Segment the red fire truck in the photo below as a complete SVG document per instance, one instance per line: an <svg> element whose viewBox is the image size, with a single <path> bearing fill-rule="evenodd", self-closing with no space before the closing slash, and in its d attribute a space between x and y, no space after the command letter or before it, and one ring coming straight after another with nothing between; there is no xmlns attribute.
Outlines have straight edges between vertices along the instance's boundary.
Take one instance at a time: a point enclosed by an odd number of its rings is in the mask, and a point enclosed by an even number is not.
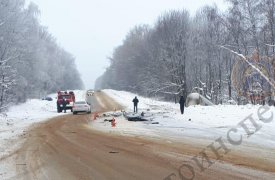
<svg viewBox="0 0 275 180"><path fill-rule="evenodd" d="M69 109L72 111L72 108L75 101L75 95L73 91L68 91L70 92L64 91L59 91L57 95L57 111L58 113L62 112L63 109L64 111L63 103L63 99L65 100L66 104L66 110Z"/></svg>

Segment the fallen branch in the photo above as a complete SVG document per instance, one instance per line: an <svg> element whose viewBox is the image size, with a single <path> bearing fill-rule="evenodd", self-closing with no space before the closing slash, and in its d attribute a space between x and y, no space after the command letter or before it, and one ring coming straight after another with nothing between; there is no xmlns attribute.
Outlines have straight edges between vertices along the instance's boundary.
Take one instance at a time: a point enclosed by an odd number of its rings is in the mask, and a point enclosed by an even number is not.
<svg viewBox="0 0 275 180"><path fill-rule="evenodd" d="M267 44L265 44L266 46L275 47L275 45Z"/></svg>

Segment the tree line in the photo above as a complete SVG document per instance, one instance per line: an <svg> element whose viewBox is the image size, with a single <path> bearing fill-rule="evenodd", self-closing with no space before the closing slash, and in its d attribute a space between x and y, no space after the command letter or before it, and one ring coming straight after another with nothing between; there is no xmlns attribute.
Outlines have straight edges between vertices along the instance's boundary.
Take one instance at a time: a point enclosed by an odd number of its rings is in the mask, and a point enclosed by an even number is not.
<svg viewBox="0 0 275 180"><path fill-rule="evenodd" d="M231 77L232 69L236 59L236 55L227 50L228 49L245 56L251 55L253 51L257 50L260 56L273 56L275 49L275 0L225 0L228 4L228 9L224 11L219 10L215 5L202 7L194 16L190 16L189 12L185 10L173 10L159 16L156 22L153 26L145 25L139 25L133 28L127 35L122 45L117 47L110 58L110 67L107 68L105 73L97 80L96 88L109 88L129 91L147 96L158 96L171 100L180 95L186 95L191 92L199 92L216 104L230 101L237 98L236 92L232 86Z"/></svg>
<svg viewBox="0 0 275 180"><path fill-rule="evenodd" d="M47 28L41 25L39 21L39 16L40 12L36 4L30 3L27 8L24 0L0 0L0 108L1 110L11 103L17 103L26 101L27 98L40 98L49 93L56 92L57 90L82 88L83 84L79 73L76 68L75 62L75 58L58 45L54 37L48 32Z"/></svg>

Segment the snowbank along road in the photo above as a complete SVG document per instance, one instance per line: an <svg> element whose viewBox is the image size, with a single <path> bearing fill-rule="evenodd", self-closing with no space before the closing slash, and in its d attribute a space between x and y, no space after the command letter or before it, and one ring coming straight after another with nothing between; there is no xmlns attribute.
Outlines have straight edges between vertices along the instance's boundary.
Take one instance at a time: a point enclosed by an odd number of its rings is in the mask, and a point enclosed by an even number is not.
<svg viewBox="0 0 275 180"><path fill-rule="evenodd" d="M170 179L182 179L179 169L187 157L191 157L201 152L204 146L189 139L189 140L179 142L166 139L157 139L123 136L112 133L98 131L88 126L89 122L92 120L92 115L80 114L78 115L67 115L51 119L45 123L41 123L30 128L23 138L25 142L18 150L8 156L3 158L2 161L6 158L14 158L16 169L16 175L10 179L14 179L88 179L102 180L107 179L120 179L124 180L139 179L146 180L163 179L174 172L175 176L171 176ZM195 168L196 174L195 179L214 179L218 180L223 179L275 179L274 159L268 160L253 156L246 151L246 153L233 153L226 156L204 172L200 172L199 168ZM115 109L122 109L123 107L110 98L103 92L96 92L92 99L93 109L99 112L111 111ZM185 173L184 176L191 176L186 169L182 169L181 173ZM258 152L251 150L251 154Z"/></svg>

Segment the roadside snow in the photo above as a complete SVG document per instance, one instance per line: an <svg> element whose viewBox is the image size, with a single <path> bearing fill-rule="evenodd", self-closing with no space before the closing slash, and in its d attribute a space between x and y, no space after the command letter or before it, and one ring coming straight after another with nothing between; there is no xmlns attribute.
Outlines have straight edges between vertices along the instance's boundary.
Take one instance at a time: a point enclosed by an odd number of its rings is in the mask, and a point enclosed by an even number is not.
<svg viewBox="0 0 275 180"><path fill-rule="evenodd" d="M262 146L275 149L275 121L268 123L259 122L258 111L261 106L256 106L248 105L244 106L230 105L202 106L191 106L185 109L184 115L180 114L179 104L164 102L138 96L139 102L139 112L145 112L145 115L152 115L150 118L151 121L143 122L125 122L125 119L121 120L117 123L118 131L133 133L137 135L148 134L154 134L158 136L163 136L163 135L174 138L188 137L193 138L213 141L220 137L226 139L228 130L236 126L250 115L259 123L262 127L257 133L248 138L247 134L239 127L239 132L234 138L239 139L239 134L243 134L243 142L249 144L253 144L257 146ZM132 101L136 94L122 91L104 90L104 92L122 105L126 107L126 111L133 112L133 105ZM271 108L265 115L269 118L271 111L275 115L274 107L269 107ZM246 123L252 131L254 128L250 122L251 121L246 121ZM152 124L157 123L159 124Z"/></svg>
<svg viewBox="0 0 275 180"><path fill-rule="evenodd" d="M48 96L53 98L53 101L45 101L37 99L33 99L29 100L25 103L18 105L9 108L7 112L3 114L0 114L0 160L2 160L0 164L0 179L8 179L13 177L12 171L7 171L12 168L12 166L15 162L4 158L9 155L21 145L17 142L18 137L23 136L28 128L32 125L37 123L41 123L46 120L57 116L64 115L64 113L56 113L56 94L52 94ZM76 100L81 100L85 98L85 92L78 90L79 91L74 91L76 96Z"/></svg>

